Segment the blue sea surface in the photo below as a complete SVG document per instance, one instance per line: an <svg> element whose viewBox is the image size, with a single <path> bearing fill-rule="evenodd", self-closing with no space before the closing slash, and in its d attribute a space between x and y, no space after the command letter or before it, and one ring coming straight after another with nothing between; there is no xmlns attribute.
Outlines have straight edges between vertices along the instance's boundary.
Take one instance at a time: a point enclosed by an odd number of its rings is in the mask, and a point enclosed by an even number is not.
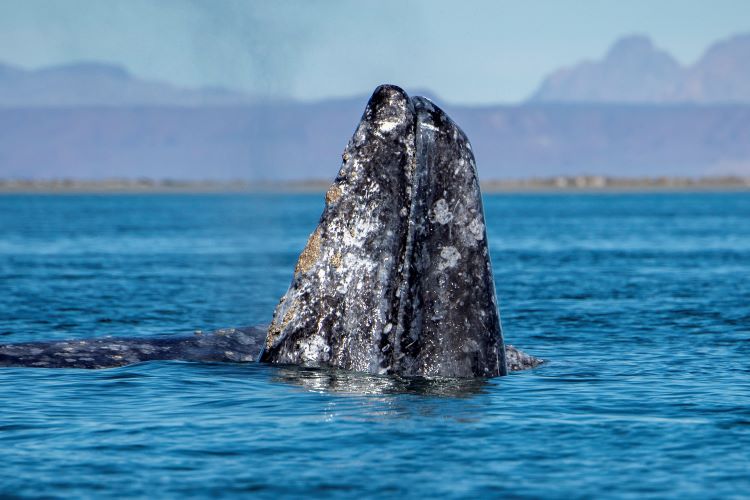
<svg viewBox="0 0 750 500"><path fill-rule="evenodd" d="M108 370L0 368L0 496L111 498L277 496L384 497L604 497L747 498L750 491L750 193L674 194L485 195L487 227L506 341L548 361L541 368L491 380L437 381L404 380L335 371L285 368L256 364L146 363ZM275 305L290 283L295 261L323 208L322 195L17 195L0 197L0 343L72 338L174 334L269 322Z"/></svg>

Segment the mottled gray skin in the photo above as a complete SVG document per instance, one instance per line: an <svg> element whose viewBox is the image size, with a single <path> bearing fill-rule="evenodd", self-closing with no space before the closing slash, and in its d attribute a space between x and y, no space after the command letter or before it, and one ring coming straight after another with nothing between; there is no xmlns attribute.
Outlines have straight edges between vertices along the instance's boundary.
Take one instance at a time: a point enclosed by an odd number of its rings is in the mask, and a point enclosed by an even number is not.
<svg viewBox="0 0 750 500"><path fill-rule="evenodd" d="M471 145L463 132L444 112L427 99L415 96L417 166L411 207L409 240L407 244L408 264L403 295L406 304L403 321L397 331L400 354L394 372L408 375L467 377L489 377L507 374L505 353L486 235L482 202Z"/></svg>
<svg viewBox="0 0 750 500"><path fill-rule="evenodd" d="M487 243L483 211L473 154L468 139L445 113L425 98L410 99L401 88L385 85L375 90L357 129L344 154L344 165L326 198L327 204L318 226L301 255L290 288L276 308L261 361L308 366L329 366L372 373L432 377L488 377L505 375L508 370ZM514 350L510 354L513 367L529 367L539 362Z"/></svg>
<svg viewBox="0 0 750 500"><path fill-rule="evenodd" d="M192 336L146 338L103 338L11 344L0 345L0 366L21 366L45 368L79 368L94 369L116 367L144 361L159 360L173 360L215 362L243 362L256 361L261 350L267 329L260 327L245 327L224 329L205 334L197 333Z"/></svg>
<svg viewBox="0 0 750 500"><path fill-rule="evenodd" d="M276 308L261 361L312 366L333 366L345 369L374 373L386 373L391 365L387 333L396 326L399 307L398 295L404 256L404 246L408 225L412 182L415 166L415 113L411 102L403 90L392 86L382 86L375 91L354 134L343 155L343 164L336 179L326 195L326 205L319 224L299 258L291 286Z"/></svg>

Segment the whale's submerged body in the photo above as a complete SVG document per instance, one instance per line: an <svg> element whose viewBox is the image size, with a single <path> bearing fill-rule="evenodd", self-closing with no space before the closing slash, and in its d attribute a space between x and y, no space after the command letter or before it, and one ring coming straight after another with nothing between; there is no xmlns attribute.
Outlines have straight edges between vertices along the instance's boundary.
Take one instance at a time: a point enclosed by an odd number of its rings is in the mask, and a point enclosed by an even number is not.
<svg viewBox="0 0 750 500"><path fill-rule="evenodd" d="M103 339L0 345L0 365L50 367L102 368L156 359L241 362L258 360L270 363L331 367L381 374L434 377L491 377L538 365L541 361L504 344L487 242L481 197L471 145L461 130L442 110L423 97L411 98L399 87L384 85L375 90L359 124L344 153L342 169L326 195L326 205L319 224L299 257L291 286L278 305L270 326L220 330L214 333L181 338Z"/></svg>

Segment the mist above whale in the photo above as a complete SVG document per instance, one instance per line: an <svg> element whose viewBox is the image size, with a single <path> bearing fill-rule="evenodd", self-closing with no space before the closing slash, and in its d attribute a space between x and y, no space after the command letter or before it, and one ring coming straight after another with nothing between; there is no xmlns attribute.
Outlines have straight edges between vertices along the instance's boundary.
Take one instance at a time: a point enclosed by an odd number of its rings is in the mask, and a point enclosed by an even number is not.
<svg viewBox="0 0 750 500"><path fill-rule="evenodd" d="M50 367L101 368L157 359L241 362L257 360L269 363L338 368L380 374L434 377L490 377L537 365L541 361L504 345L487 242L481 197L471 145L461 129L441 110L426 98L410 97L399 87L384 85L376 89L344 154L342 168L326 195L326 207L295 267L292 283L278 305L267 332L259 328L226 329L196 337L178 337L80 340L64 342L0 345L0 365Z"/></svg>

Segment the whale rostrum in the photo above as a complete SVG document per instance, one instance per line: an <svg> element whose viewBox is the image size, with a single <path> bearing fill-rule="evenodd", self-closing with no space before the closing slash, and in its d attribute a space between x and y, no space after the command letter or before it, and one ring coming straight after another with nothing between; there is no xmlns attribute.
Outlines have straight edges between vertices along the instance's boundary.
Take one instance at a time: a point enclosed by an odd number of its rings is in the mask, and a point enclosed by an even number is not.
<svg viewBox="0 0 750 500"><path fill-rule="evenodd" d="M334 366L346 369L375 373L389 370L395 330L398 324L402 278L406 264L405 247L409 226L414 174L416 170L415 113L412 102L401 89L386 86L378 88L368 103L361 121L343 154L343 166L326 195L326 206L318 226L310 237L298 260L291 286L276 308L260 361L317 366Z"/></svg>
<svg viewBox="0 0 750 500"><path fill-rule="evenodd" d="M0 366L104 368L157 359L232 362L262 361L268 363L337 368L376 374L429 377L491 377L537 366L542 361L504 344L487 241L481 195L471 145L462 130L436 105L424 97L410 97L400 88L389 84L376 88L344 153L340 172L326 194L324 211L296 264L291 285L276 307L270 326L225 329L189 337L105 338L0 345Z"/></svg>
<svg viewBox="0 0 750 500"><path fill-rule="evenodd" d="M411 98L399 87L384 85L376 89L343 156L343 166L326 196L326 208L299 259L291 286L275 310L261 359L266 362L335 367L374 373L435 377L489 377L507 374L506 358L487 241L481 197L471 145L462 131L443 111L424 97Z"/></svg>

